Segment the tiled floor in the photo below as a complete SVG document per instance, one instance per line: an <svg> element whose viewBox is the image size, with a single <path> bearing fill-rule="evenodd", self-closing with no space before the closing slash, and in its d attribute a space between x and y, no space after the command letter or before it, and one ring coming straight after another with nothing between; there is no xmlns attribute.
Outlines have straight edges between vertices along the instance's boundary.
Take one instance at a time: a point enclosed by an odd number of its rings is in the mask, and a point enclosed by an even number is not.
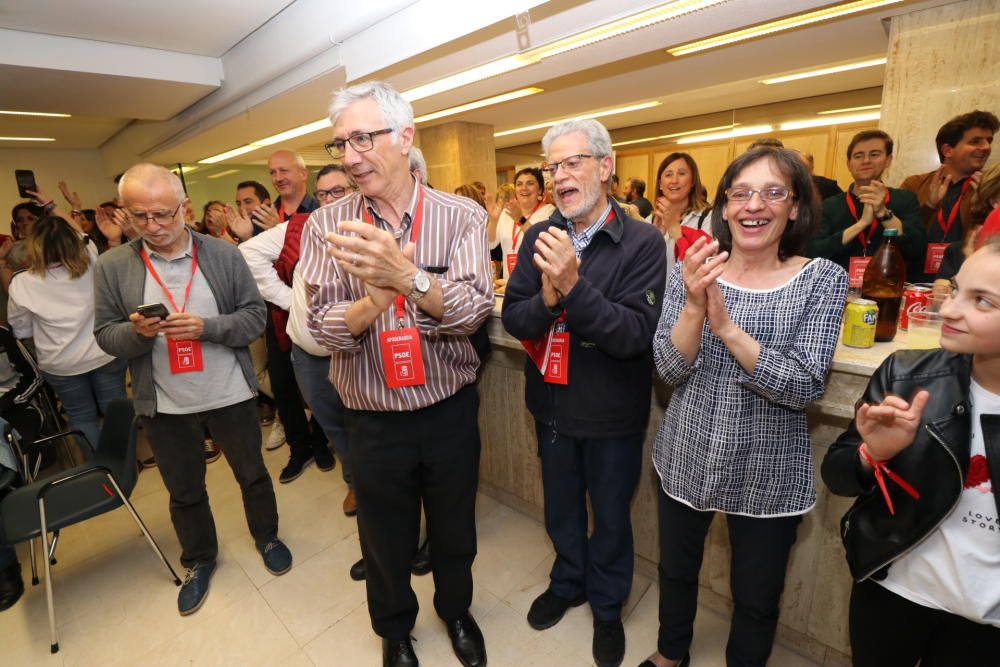
<svg viewBox="0 0 1000 667"><path fill-rule="evenodd" d="M276 485L283 538L294 552L295 566L286 576L274 577L265 571L247 530L238 488L224 459L209 466L208 483L221 546L220 563L204 608L184 619L176 613L176 589L123 508L62 533L54 573L61 652L50 655L44 586L30 587L15 608L0 614L0 661L5 667L57 665L133 665L278 666L379 666L381 644L370 628L363 584L350 581L348 568L360 555L355 521L340 512L345 489L338 470L326 474L312 468L290 485ZM482 494L477 505L479 553L474 569L476 589L472 610L486 637L491 667L589 666L592 625L587 605L571 610L560 624L544 633L532 630L523 618L534 597L544 590L553 554L542 525ZM627 653L624 666L635 667L655 645L657 626L656 583L637 575L626 611ZM432 610L433 580L428 576L413 579L422 610L413 633L417 653L423 666L458 665L443 628ZM143 472L133 496L135 506L173 563L178 563L179 549L169 520L167 497L156 470ZM692 657L696 667L722 667L728 620L704 608L698 614ZM815 664L779 646L769 662L773 667L807 667ZM287 447L264 454L274 479L287 459ZM30 575L22 552L26 584Z"/></svg>

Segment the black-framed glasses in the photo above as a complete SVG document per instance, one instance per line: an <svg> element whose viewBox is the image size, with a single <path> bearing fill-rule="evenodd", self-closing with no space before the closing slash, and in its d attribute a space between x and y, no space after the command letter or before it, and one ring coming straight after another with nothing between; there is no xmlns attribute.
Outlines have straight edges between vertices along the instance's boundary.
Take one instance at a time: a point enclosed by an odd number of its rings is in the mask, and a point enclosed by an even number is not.
<svg viewBox="0 0 1000 667"><path fill-rule="evenodd" d="M558 162L550 162L543 165L541 169L553 178L561 166L567 170L572 172L576 172L582 167L584 159L596 157L590 154L578 154L566 158Z"/></svg>
<svg viewBox="0 0 1000 667"><path fill-rule="evenodd" d="M335 139L324 146L330 156L335 159L340 159L344 156L346 145L349 143L354 150L359 153L368 152L374 148L374 138L379 135L392 133L394 129L381 129L376 131L366 132L358 132L351 135L346 139Z"/></svg>
<svg viewBox="0 0 1000 667"><path fill-rule="evenodd" d="M346 187L336 186L327 190L317 189L315 194L316 198L322 200L327 200L331 199L334 200L342 198L354 190L356 188L350 187Z"/></svg>
<svg viewBox="0 0 1000 667"><path fill-rule="evenodd" d="M129 219L133 224L145 227L150 219L162 226L168 224L173 221L183 205L183 201L173 212L166 212L162 211L156 212L135 212L130 210L126 210Z"/></svg>
<svg viewBox="0 0 1000 667"><path fill-rule="evenodd" d="M773 203L778 203L783 202L794 196L790 189L782 187L770 187L760 189L738 188L730 188L725 191L728 202L746 203L750 201L755 193L759 195L762 201Z"/></svg>

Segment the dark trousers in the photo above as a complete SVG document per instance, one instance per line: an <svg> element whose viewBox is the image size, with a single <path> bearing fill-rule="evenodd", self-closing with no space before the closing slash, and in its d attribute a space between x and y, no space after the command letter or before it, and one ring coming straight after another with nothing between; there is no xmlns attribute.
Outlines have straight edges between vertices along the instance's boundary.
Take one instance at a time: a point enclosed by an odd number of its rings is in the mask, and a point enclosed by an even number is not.
<svg viewBox="0 0 1000 667"><path fill-rule="evenodd" d="M557 554L550 573L550 589L561 598L571 600L585 594L596 619L607 621L620 618L623 604L631 589L634 566L633 536L630 517L630 503L640 475L643 437L639 435L621 439L579 439L561 435L550 426L536 421L536 430L542 467L545 527ZM594 529L588 540L587 496L588 492L594 517Z"/></svg>
<svg viewBox="0 0 1000 667"><path fill-rule="evenodd" d="M267 319L265 339L267 352L268 375L278 416L284 428L286 438L292 455L305 455L317 446L326 446L326 440L321 429L314 419L307 419L304 404L295 375L291 359L291 351L282 351L278 342L270 312Z"/></svg>
<svg viewBox="0 0 1000 667"><path fill-rule="evenodd" d="M473 585L471 569L476 553L475 505L480 455L478 423L478 399L474 385L466 385L453 396L427 408L410 412L381 412L346 410L345 419L350 446L349 457L358 504L358 523L362 552L367 568L366 583L369 611L374 631L383 638L396 639L407 637L415 622L419 605L410 584L410 563L418 545L421 501L424 507L428 536L433 549L434 606L437 613L446 622L457 618L471 607Z"/></svg>
<svg viewBox="0 0 1000 667"><path fill-rule="evenodd" d="M731 550L730 583L734 606L726 654L728 667L764 667L772 649L790 550L794 543L801 516L759 518L726 514ZM668 659L679 659L687 653L691 643L697 606L698 580L707 532L716 512L696 510L667 496L661 488L659 494L660 587L658 652Z"/></svg>
<svg viewBox="0 0 1000 667"><path fill-rule="evenodd" d="M919 659L921 667L956 667L960 665L979 666L1000 664L1000 628L976 623L951 613L923 606L908 600L871 581L865 581L853 585L850 604L850 636L854 667L914 667Z"/></svg>
<svg viewBox="0 0 1000 667"><path fill-rule="evenodd" d="M261 454L261 433L257 418L256 399L250 399L236 404L201 413L179 415L159 413L153 417L141 417L141 423L157 461L158 468L170 497L171 518L182 549L181 564L188 569L197 563L215 562L218 550L217 537L205 482L204 432L206 427L212 433L215 444L222 451L241 489L248 526L256 544L261 545L276 539L278 527L277 507L271 479Z"/></svg>

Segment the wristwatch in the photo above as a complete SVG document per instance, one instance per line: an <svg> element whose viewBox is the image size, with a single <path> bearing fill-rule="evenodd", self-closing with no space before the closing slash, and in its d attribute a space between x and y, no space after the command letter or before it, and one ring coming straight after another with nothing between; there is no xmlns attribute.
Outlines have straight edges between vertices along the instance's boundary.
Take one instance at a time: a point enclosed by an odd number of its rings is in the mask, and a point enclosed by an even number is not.
<svg viewBox="0 0 1000 667"><path fill-rule="evenodd" d="M879 223L883 223L887 221L893 219L894 215L892 211L887 208L885 214L878 216L874 217Z"/></svg>
<svg viewBox="0 0 1000 667"><path fill-rule="evenodd" d="M424 297L430 289L431 285L430 277L424 270L418 270L412 280L411 289L408 295L409 299L416 301Z"/></svg>

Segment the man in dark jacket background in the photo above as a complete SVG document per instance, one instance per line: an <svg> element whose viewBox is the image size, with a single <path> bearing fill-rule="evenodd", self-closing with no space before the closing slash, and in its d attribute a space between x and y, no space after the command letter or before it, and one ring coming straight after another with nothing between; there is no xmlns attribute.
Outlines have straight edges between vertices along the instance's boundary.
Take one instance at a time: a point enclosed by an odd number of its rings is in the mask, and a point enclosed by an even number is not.
<svg viewBox="0 0 1000 667"><path fill-rule="evenodd" d="M649 414L653 363L651 347L665 286L666 250L662 235L652 226L625 216L606 188L612 172L610 136L600 122L588 120L564 122L551 128L542 140L558 212L525 233L516 268L508 283L502 315L505 329L523 342L529 353L526 365L526 404L534 416L542 467L546 529L557 552L548 589L534 601L528 615L529 624L539 631L555 625L569 608L589 601L594 615L593 659L601 667L620 664L626 648L620 610L631 588L634 560L629 505L640 475L642 447ZM593 533L588 540L587 492L595 517Z"/></svg>

